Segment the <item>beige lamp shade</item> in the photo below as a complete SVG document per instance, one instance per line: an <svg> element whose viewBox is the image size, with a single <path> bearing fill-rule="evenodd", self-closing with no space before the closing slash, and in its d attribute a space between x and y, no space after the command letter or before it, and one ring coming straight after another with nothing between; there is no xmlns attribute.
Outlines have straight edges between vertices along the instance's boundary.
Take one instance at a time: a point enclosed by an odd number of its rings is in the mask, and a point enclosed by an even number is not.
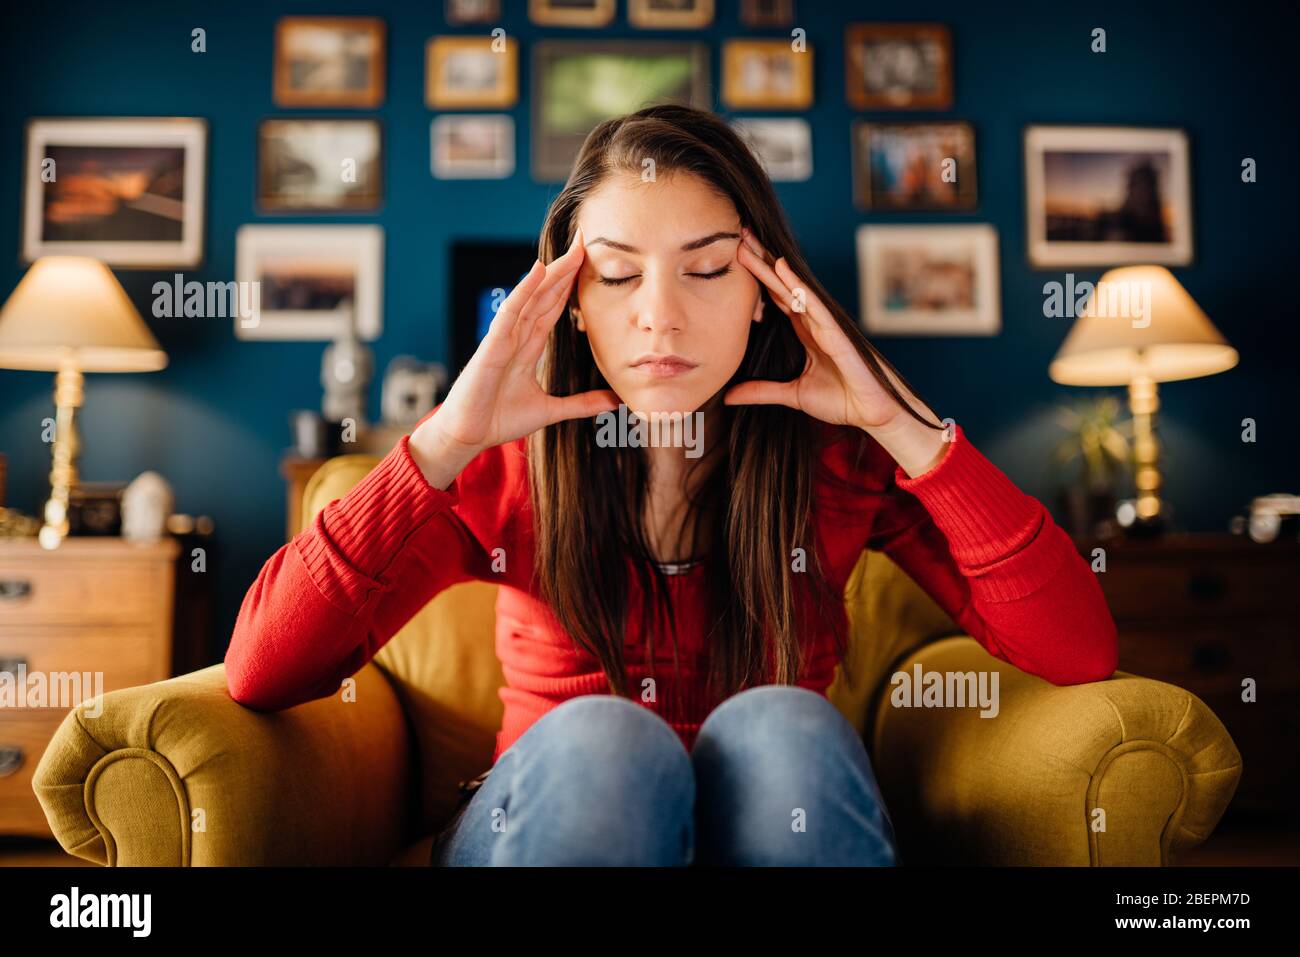
<svg viewBox="0 0 1300 957"><path fill-rule="evenodd" d="M78 256L47 256L36 260L0 310L0 368L56 371L67 366L86 372L138 372L164 369L168 359L112 272L100 260Z"/></svg>
<svg viewBox="0 0 1300 957"><path fill-rule="evenodd" d="M1127 385L1136 378L1145 377L1157 382L1178 380L1214 374L1236 366L1239 357L1187 291L1165 267L1156 265L1136 265L1110 270L1102 276L1048 369L1052 380L1066 385L1105 386Z"/></svg>

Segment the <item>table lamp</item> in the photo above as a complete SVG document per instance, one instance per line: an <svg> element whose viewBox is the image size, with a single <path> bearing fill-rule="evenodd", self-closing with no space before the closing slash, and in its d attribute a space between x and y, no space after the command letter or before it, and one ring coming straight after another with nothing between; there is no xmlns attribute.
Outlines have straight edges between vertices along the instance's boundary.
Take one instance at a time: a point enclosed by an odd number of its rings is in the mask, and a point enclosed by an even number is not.
<svg viewBox="0 0 1300 957"><path fill-rule="evenodd" d="M43 548L56 549L68 532L68 506L70 493L77 483L76 460L80 446L73 415L83 400L83 372L136 372L161 370L168 359L110 269L97 259L75 256L47 256L36 260L0 310L0 368L56 371L54 402L56 410L50 497L44 508L44 523L37 536Z"/></svg>
<svg viewBox="0 0 1300 957"><path fill-rule="evenodd" d="M1158 446L1154 430L1154 416L1158 408L1157 383L1206 376L1230 369L1238 363L1238 353L1230 346L1188 292L1166 268L1156 265L1135 265L1110 270L1103 275L1049 367L1049 377L1060 384L1088 386L1127 386L1133 425L1136 501L1135 530L1157 531L1163 522Z"/></svg>

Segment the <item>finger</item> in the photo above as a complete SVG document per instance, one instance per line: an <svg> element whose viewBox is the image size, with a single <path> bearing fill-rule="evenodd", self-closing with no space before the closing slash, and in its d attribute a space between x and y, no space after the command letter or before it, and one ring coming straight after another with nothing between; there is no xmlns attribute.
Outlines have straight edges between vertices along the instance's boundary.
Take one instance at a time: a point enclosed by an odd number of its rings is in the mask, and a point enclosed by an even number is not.
<svg viewBox="0 0 1300 957"><path fill-rule="evenodd" d="M821 301L799 278L790 267L785 257L780 257L773 266L776 274L799 300L803 307L800 311L808 313L816 324L828 327L835 324L834 319Z"/></svg>
<svg viewBox="0 0 1300 957"><path fill-rule="evenodd" d="M577 273L573 273L563 294L557 294L547 311L538 315L532 322L531 330L520 351L520 361L534 365L540 356L547 340L559 317L566 310L568 303L568 294L576 280Z"/></svg>
<svg viewBox="0 0 1300 957"><path fill-rule="evenodd" d="M545 268L539 259L534 261L533 265L523 279L519 281L499 306L484 338L507 335L513 328L518 317L520 307L532 294L546 274Z"/></svg>
<svg viewBox="0 0 1300 957"><path fill-rule="evenodd" d="M585 249L579 242L579 233L575 233L574 240L568 250L546 267L546 277L521 309L521 316L526 322L549 309L557 290L574 274L581 265L585 254Z"/></svg>
<svg viewBox="0 0 1300 957"><path fill-rule="evenodd" d="M791 292L773 269L746 245L742 244L738 248L738 261L759 279L770 292L777 305L789 316L792 311Z"/></svg>
<svg viewBox="0 0 1300 957"><path fill-rule="evenodd" d="M772 258L752 231L747 227L742 227L742 238L747 246L761 259L770 265L772 261Z"/></svg>
<svg viewBox="0 0 1300 957"><path fill-rule="evenodd" d="M796 380L785 382L766 380L751 380L732 387L724 396L724 405L783 405L798 409Z"/></svg>
<svg viewBox="0 0 1300 957"><path fill-rule="evenodd" d="M621 402L619 396L611 390L593 390L564 397L548 396L547 407L548 425L571 419L592 417L602 412L616 410Z"/></svg>

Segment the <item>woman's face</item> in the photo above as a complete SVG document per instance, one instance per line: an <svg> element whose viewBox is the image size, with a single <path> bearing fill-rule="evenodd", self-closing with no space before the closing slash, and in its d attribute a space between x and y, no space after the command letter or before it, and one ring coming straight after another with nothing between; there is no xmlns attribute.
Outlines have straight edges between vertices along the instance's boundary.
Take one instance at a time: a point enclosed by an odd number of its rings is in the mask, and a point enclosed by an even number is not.
<svg viewBox="0 0 1300 957"><path fill-rule="evenodd" d="M734 205L693 174L673 173L645 183L638 175L624 173L609 177L581 204L576 225L582 229L586 254L577 278L578 326L586 334L596 364L610 386L633 412L695 412L723 388L739 367L745 353L751 324L762 316L762 300L758 281L736 258L742 224ZM675 357L681 363L642 361L648 356Z"/></svg>

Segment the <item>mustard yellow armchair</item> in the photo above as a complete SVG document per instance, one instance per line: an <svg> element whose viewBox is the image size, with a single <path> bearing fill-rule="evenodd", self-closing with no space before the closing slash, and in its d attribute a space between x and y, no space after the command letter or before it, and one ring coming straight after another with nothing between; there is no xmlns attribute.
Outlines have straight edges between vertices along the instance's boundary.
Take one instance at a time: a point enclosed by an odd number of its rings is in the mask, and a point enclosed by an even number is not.
<svg viewBox="0 0 1300 957"><path fill-rule="evenodd" d="M451 587L428 604L356 676L356 689L275 713L258 713L230 699L222 664L165 681L108 693L96 718L80 707L68 714L34 772L33 788L62 847L76 856L105 865L427 865L432 838L455 808L457 782L488 766L503 710L497 691L504 681L493 645L495 585L475 581ZM896 827L904 864L1074 865L1163 865L1208 837L1236 791L1242 758L1221 722L1198 698L1176 686L1119 672L1104 682L1058 687L995 659L955 625L916 584L883 554L865 552L845 591L851 627L852 686L839 671L827 695L864 735ZM889 703L890 677L919 663L926 672L998 671L1001 709L996 719L981 718L977 708L896 708ZM373 456L347 455L330 460L312 478L303 497L305 519L347 491L379 461Z"/></svg>

